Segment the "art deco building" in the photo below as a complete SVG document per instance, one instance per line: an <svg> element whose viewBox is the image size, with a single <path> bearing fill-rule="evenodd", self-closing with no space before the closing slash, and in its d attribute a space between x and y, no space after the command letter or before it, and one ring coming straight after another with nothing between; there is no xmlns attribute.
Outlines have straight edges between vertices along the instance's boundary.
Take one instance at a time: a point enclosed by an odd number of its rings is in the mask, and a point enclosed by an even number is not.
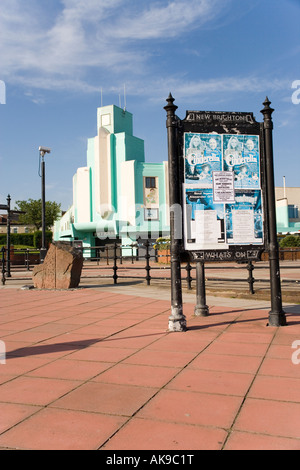
<svg viewBox="0 0 300 470"><path fill-rule="evenodd" d="M145 163L144 140L133 136L133 117L131 113L114 105L97 108L97 135L87 141L87 157L86 166L79 168L73 178L73 206L54 224L54 240L81 241L83 247L97 247L116 241L120 242L126 246L139 239L143 240L148 239L154 240L160 236L169 235L168 182L168 171L167 162L157 163Z"/></svg>

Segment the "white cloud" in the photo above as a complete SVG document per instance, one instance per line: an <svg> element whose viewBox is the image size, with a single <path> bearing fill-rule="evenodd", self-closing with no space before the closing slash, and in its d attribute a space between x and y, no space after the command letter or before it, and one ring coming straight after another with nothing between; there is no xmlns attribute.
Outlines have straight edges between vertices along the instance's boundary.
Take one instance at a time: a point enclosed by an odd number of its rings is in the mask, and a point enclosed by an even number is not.
<svg viewBox="0 0 300 470"><path fill-rule="evenodd" d="M144 73L148 66L152 50L139 47L142 39L166 39L180 35L189 29L200 26L214 17L216 11L220 12L220 8L230 0L191 0L187 9L185 0L147 2L122 0L63 0L55 5L61 9L53 9L53 5L35 0L1 0L0 21L0 52L3 78L9 82L45 89L70 89L90 91L96 88L85 83L88 72L92 70L99 75L99 82L104 73L122 74L134 71L135 75Z"/></svg>
<svg viewBox="0 0 300 470"><path fill-rule="evenodd" d="M257 76L250 77L236 76L230 76L218 78L212 78L204 80L188 80L185 76L173 77L169 78L162 78L157 80L147 81L146 85L141 85L137 82L133 82L127 86L128 91L133 95L141 95L152 99L161 101L171 92L178 99L202 96L217 96L223 93L237 93L241 92L254 93L266 93L282 91L286 91L290 83L288 79L278 79L274 78L268 79Z"/></svg>
<svg viewBox="0 0 300 470"><path fill-rule="evenodd" d="M185 76L168 78L165 71L160 73L160 80L153 75L153 61L151 46L153 42L163 44L194 29L214 25L214 20L224 17L224 10L228 13L232 0L190 0L187 7L187 0L160 0L148 2L140 0L66 0L47 2L36 0L1 0L0 19L0 34L1 78L8 84L16 84L28 91L33 89L62 91L66 90L84 93L98 92L104 84L107 92L113 92L125 83L128 94L161 98L172 89L178 97L230 91L250 91L279 90L287 86L285 80L269 80L258 77L224 77L220 79L192 80ZM197 54L202 50L197 46ZM90 71L94 77L88 76Z"/></svg>
<svg viewBox="0 0 300 470"><path fill-rule="evenodd" d="M180 35L189 28L198 28L216 16L216 12L220 12L227 5L228 1L221 2L217 0L191 0L188 3L184 0L175 0L168 2L149 2L149 6L138 14L128 14L121 18L118 18L114 27L114 34L119 37L130 39L146 39L173 38Z"/></svg>

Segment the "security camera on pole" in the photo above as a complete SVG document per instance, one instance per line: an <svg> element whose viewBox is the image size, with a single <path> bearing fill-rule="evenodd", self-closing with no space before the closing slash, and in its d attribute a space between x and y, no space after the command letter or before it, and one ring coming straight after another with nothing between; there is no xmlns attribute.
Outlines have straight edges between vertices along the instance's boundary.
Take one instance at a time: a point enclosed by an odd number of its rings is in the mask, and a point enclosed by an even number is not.
<svg viewBox="0 0 300 470"><path fill-rule="evenodd" d="M40 258L41 262L43 262L47 252L46 243L46 235L45 214L45 164L44 157L46 153L50 154L51 150L50 148L40 146L39 149L41 161L41 181L42 203L42 246L40 250Z"/></svg>

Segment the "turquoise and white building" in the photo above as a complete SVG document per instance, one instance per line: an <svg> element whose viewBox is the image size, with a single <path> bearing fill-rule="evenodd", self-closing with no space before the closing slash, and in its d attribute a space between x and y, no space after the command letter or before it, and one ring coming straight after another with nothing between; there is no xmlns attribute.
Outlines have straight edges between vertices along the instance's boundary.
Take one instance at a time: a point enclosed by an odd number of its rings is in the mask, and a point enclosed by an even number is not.
<svg viewBox="0 0 300 470"><path fill-rule="evenodd" d="M169 234L168 179L168 167L167 162L157 163L145 163L144 141L133 135L133 117L131 113L114 105L97 108L97 135L87 140L87 153L86 166L79 168L73 178L73 204L69 209L54 225L54 240L82 241L82 247L98 247L116 241L125 246L130 245L137 240L154 239Z"/></svg>

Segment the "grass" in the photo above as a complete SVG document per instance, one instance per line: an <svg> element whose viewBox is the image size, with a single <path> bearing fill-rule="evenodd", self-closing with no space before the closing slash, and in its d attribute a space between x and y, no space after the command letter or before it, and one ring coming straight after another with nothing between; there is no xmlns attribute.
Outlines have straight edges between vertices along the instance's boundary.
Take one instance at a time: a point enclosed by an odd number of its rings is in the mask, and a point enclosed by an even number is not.
<svg viewBox="0 0 300 470"><path fill-rule="evenodd" d="M16 251L20 250L24 250L29 249L32 253L33 251L38 253L39 251L40 250L32 246L22 245L13 245L12 248ZM1 250L3 246L6 248L6 245L1 245L0 246L0 250Z"/></svg>

